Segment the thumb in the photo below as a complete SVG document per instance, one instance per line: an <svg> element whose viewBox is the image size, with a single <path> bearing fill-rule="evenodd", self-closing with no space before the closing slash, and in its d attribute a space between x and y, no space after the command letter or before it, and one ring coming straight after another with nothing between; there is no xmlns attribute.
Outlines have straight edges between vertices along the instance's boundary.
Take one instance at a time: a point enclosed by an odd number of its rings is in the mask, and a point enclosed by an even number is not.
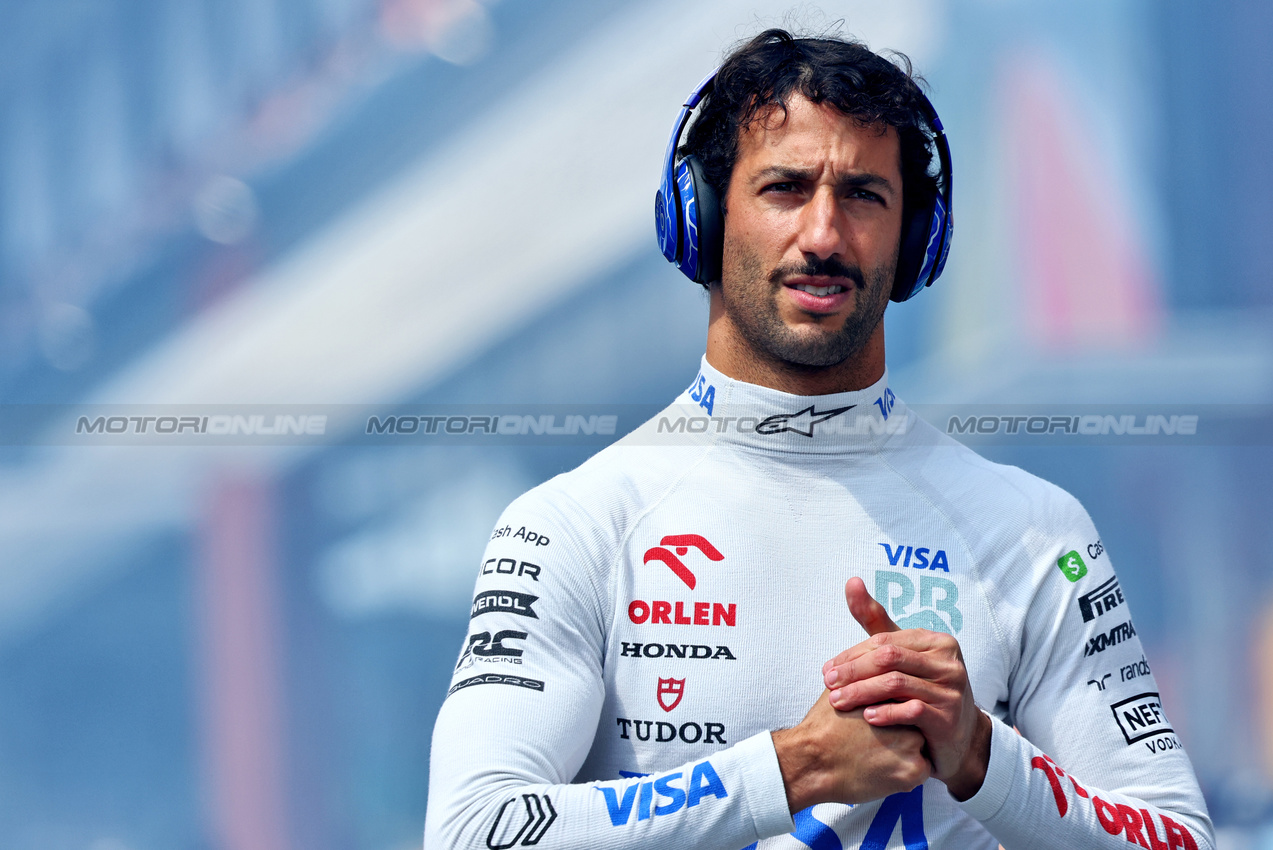
<svg viewBox="0 0 1273 850"><path fill-rule="evenodd" d="M870 596L861 578L855 577L846 582L845 593L849 609L853 616L869 635L901 630L889 616L885 608Z"/></svg>

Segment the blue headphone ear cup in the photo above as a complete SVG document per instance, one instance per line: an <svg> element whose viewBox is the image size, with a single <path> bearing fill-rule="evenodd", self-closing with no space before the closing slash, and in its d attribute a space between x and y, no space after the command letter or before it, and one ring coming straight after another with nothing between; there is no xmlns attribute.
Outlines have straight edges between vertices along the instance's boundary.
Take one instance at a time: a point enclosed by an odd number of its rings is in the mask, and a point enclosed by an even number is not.
<svg viewBox="0 0 1273 850"><path fill-rule="evenodd" d="M723 238L723 214L717 193L705 176L702 161L695 155L689 155L682 163L680 168L687 175L692 196L685 207L686 232L694 242L696 262L691 266L685 263L681 269L690 279L700 284L707 285L720 279Z"/></svg>
<svg viewBox="0 0 1273 850"><path fill-rule="evenodd" d="M904 208L903 230L893 288L889 298L895 302L905 302L938 278L943 270L949 249L951 221L942 196L936 193L930 200L912 205L908 202Z"/></svg>
<svg viewBox="0 0 1273 850"><path fill-rule="evenodd" d="M669 168L656 195L655 204L656 234L661 252L669 262L677 263L681 249L681 228L679 200L676 188L668 178Z"/></svg>
<svg viewBox="0 0 1273 850"><path fill-rule="evenodd" d="M902 302L913 296L922 286L917 279L922 264L921 259L930 234L933 207L931 202L912 203L908 198L904 205L903 225L893 287L889 298L895 302Z"/></svg>

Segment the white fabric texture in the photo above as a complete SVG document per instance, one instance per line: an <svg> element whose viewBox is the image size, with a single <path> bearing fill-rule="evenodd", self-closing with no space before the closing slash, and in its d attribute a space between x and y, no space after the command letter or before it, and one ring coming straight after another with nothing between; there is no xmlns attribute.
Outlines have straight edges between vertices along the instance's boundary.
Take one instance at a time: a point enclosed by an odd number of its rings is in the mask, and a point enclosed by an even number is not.
<svg viewBox="0 0 1273 850"><path fill-rule="evenodd" d="M989 462L922 422L882 381L862 391L804 398L728 379L704 361L691 387L658 416L586 463L524 494L505 511L481 560L469 632L434 732L425 838L426 848L745 848L997 848L1124 848L1201 850L1215 846L1210 821L1190 763L1171 728L1110 561L1087 514L1073 496L1019 469ZM769 731L797 725L822 692L821 664L867 637L846 609L844 583L858 575L899 625L951 632L960 642L977 703L994 719L989 772L979 793L961 805L934 779L912 791L861 805L822 804L791 816Z"/></svg>

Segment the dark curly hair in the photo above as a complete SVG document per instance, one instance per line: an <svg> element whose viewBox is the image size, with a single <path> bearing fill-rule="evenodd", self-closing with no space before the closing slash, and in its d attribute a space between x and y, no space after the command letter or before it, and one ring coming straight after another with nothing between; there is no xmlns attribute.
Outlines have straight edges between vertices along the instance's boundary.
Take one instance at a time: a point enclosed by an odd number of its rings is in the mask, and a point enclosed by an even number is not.
<svg viewBox="0 0 1273 850"><path fill-rule="evenodd" d="M695 155L701 160L705 178L723 202L738 154L740 132L775 106L785 114L788 98L796 92L815 104L829 103L864 126L887 125L894 127L899 137L904 206L915 210L920 202L930 202L938 190L937 178L928 171L934 155L926 101L908 58L901 54L892 54L897 64L876 54L857 41L828 38L798 38L782 28L767 29L727 56L679 151L682 156Z"/></svg>

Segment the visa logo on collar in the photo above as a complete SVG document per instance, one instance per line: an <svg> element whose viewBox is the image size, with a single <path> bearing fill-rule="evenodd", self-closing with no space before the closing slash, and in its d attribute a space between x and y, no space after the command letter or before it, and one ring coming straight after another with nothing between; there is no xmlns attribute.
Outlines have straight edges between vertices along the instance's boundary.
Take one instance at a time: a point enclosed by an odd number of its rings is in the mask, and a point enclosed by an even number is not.
<svg viewBox="0 0 1273 850"><path fill-rule="evenodd" d="M930 557L931 549L927 547L918 547L897 545L895 550L886 543L878 543L884 548L891 566L911 567L917 569L939 570L949 572L949 567L947 555L944 550L939 549Z"/></svg>
<svg viewBox="0 0 1273 850"><path fill-rule="evenodd" d="M886 387L882 396L876 399L874 403L879 409L884 419L887 420L896 402L896 397L892 390Z"/></svg>
<svg viewBox="0 0 1273 850"><path fill-rule="evenodd" d="M692 400L698 403L700 407L706 410L709 416L713 413L715 393L714 385L708 384L701 371L687 390Z"/></svg>

